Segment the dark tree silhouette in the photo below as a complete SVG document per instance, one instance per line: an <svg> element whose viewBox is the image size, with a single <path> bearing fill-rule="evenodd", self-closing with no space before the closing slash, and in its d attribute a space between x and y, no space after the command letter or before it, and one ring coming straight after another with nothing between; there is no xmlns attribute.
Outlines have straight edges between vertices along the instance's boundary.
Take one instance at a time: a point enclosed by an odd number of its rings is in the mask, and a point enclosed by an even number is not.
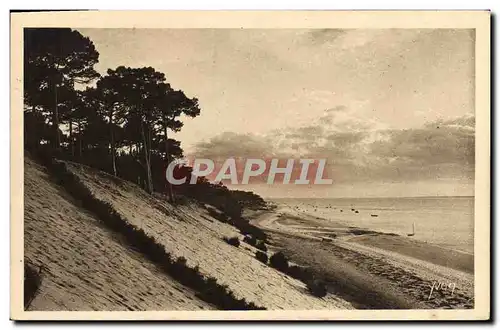
<svg viewBox="0 0 500 330"><path fill-rule="evenodd" d="M108 75L105 76L97 82L97 87L95 91L96 95L96 108L104 119L108 123L109 141L110 151L112 162L112 170L114 175L117 176L116 157L116 135L117 127L122 127L119 125L123 125L127 111L127 104L123 94L120 93L123 76L117 71L108 70Z"/></svg>
<svg viewBox="0 0 500 330"><path fill-rule="evenodd" d="M183 114L193 118L200 114L200 110L197 98L190 99L180 90L176 91L169 88L169 86L165 88L165 92L159 95L157 107L156 107L158 121L155 123L162 128L160 134L163 135L164 147L164 159L166 164L170 164L172 160L169 150L168 128L169 128L176 132L182 128L183 123L177 119L177 118ZM168 180L166 182L167 193L171 201L174 201L174 195L172 186Z"/></svg>
<svg viewBox="0 0 500 330"><path fill-rule="evenodd" d="M107 122L111 125L124 123L124 139L128 142L130 154L132 150L132 145L136 145L143 155L144 163L140 162L146 173L146 188L149 192L153 192L152 158L153 154L163 154L164 161L167 165L172 159L169 149L170 145L167 132L169 128L175 131L182 129L182 123L178 118L182 113L191 117L197 116L200 112L197 99L190 99L181 91L174 91L165 81L165 75L151 67L137 68L130 68L121 66L114 70L108 69L107 75L97 82L98 99L103 102L102 107L107 110ZM110 137L111 152L114 172L116 168L114 158L115 153L113 133ZM168 194L171 201L175 200L170 184L166 181ZM158 141L163 141L163 148L159 148Z"/></svg>
<svg viewBox="0 0 500 330"><path fill-rule="evenodd" d="M57 151L56 156L78 161L140 184L149 192L156 190L165 191L170 200L174 201L174 191L205 200L221 208L233 217L239 217L243 206L259 206L263 202L254 196L242 192L232 193L223 184L211 184L204 178L198 178L195 186L185 185L173 187L165 178L165 170L172 160L184 156L179 141L169 138L169 130L176 133L183 128L182 116L195 117L201 113L197 98L190 98L181 90L175 90L167 82L164 74L151 67L133 68L121 66L108 70L103 78L94 69L99 56L91 40L68 28L33 28L25 29L24 76L25 118L25 147L31 150ZM189 182L192 168L184 166L174 168L174 177L186 177ZM90 84L97 79L95 86Z"/></svg>
<svg viewBox="0 0 500 330"><path fill-rule="evenodd" d="M144 154L144 167L146 171L146 190L151 193L153 190L153 184L151 170L151 150L153 134L154 112L154 100L158 97L156 96L158 85L165 80L164 74L157 71L150 67L137 69L120 66L114 70L108 69L107 74L97 84L98 93L101 95L103 103L108 112L108 121L111 127L115 114L115 110L120 109L126 116L130 126L134 132L134 128L139 128L140 134L141 148ZM112 154L114 153L114 141L111 142ZM111 139L114 137L110 133Z"/></svg>
<svg viewBox="0 0 500 330"><path fill-rule="evenodd" d="M24 142L25 148L32 149L38 148L44 142L50 141L51 136L51 127L47 124L46 119L42 112L29 109L24 111Z"/></svg>

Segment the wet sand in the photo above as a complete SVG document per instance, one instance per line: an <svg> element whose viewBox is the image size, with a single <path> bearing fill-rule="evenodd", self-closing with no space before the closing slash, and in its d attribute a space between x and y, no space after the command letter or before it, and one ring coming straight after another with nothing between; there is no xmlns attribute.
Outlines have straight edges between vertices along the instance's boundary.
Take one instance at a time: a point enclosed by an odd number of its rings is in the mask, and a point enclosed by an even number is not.
<svg viewBox="0 0 500 330"><path fill-rule="evenodd" d="M351 238L352 241L361 244L395 252L435 264L451 268L473 274L474 270L474 255L433 245L415 240L411 240L400 236L376 235L364 235L359 237Z"/></svg>

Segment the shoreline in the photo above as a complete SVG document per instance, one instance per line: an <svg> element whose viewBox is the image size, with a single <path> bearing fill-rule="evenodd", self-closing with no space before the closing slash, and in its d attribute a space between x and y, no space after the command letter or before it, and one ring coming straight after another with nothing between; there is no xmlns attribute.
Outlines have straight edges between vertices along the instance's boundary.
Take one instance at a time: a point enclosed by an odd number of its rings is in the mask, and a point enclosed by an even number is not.
<svg viewBox="0 0 500 330"><path fill-rule="evenodd" d="M452 268L473 274L474 260L474 254L469 252L409 237L402 236L398 234L354 226L347 226L341 223L334 223L323 218L318 217L312 214L304 213L299 214L285 207L277 207L274 211L263 211L268 214L284 215L289 220L296 220L299 224L303 221L309 222L310 226L302 226L303 230L298 230L297 226L289 225L284 225L277 219L271 222L278 223L280 229L289 231L293 234L305 234L304 237L317 238L321 239L329 234L334 234L340 239L397 253L439 265L446 266L445 260L439 260L440 257L448 260ZM254 214L253 219L254 224L258 226L264 219ZM449 259L455 259L457 258L464 259L460 265L456 265ZM329 222L322 224L326 226L317 226L316 223L327 221ZM412 248L420 250L420 254L410 251ZM271 229L265 222L264 227ZM350 235L353 231L358 233ZM398 246L390 246L390 244L396 245Z"/></svg>
<svg viewBox="0 0 500 330"><path fill-rule="evenodd" d="M252 211L245 215L251 223L268 232L273 246L291 256L291 261L313 268L325 276L334 283L343 283L331 290L336 294L343 294L360 308L473 308L474 286L474 256L466 252L455 250L403 236L357 227L348 226L323 219L308 213L299 213L287 207L275 206L268 210ZM451 291L441 288L438 292L432 287L438 283L455 288Z"/></svg>
<svg viewBox="0 0 500 330"><path fill-rule="evenodd" d="M269 199L268 202L273 207L282 211L293 214L298 217L304 217L316 219L323 221L328 221L331 225L351 227L355 227L361 230L373 231L380 234L397 235L411 241L424 244L452 252L474 256L474 244L469 238L474 236L471 231L468 235L462 227L457 235L451 235L433 234L428 231L423 233L421 229L426 223L422 223L418 219L413 216L406 216L406 214L390 215L388 219L383 213L387 211L391 212L393 209L384 207L378 208L371 205L367 208L356 208L356 213L360 212L365 214L364 216L356 214L354 218L348 208L355 208L354 204L337 204L333 201L353 200L353 198L327 198L331 202L325 204L321 203L317 204L317 199L311 198L277 198ZM357 200L390 200L395 199L399 200L410 199L458 199L456 198L468 199L475 198L472 196L413 196L411 197L370 197L354 198ZM406 223L411 228L411 222L420 226L420 230L415 236L409 235L407 230L402 227L401 223ZM437 233L441 232L444 228L434 226L430 226ZM375 213L375 218L366 217L366 213ZM345 213L331 212L336 209L342 211L344 208ZM296 204L297 199L305 202ZM385 219L380 222L381 218Z"/></svg>

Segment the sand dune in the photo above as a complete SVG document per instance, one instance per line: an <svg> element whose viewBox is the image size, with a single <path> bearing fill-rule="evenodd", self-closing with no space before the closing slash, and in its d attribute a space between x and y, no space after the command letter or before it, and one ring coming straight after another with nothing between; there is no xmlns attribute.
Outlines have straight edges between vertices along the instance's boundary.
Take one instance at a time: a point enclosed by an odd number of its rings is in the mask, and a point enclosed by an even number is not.
<svg viewBox="0 0 500 330"><path fill-rule="evenodd" d="M217 282L227 286L238 298L242 298L268 309L342 309L353 308L351 304L332 293L323 298L317 298L308 293L305 284L286 275L255 259L255 248L244 243L238 248L228 245L222 238L226 236L235 236L244 237L233 227L222 223L209 216L207 209L200 205L191 204L173 206L159 198L152 197L134 184L116 178L82 165L67 162L68 169L80 178L98 199L110 203L117 212L127 221L137 227L141 228L160 243L175 257L185 257L189 267L199 266L200 273L206 276L216 277Z"/></svg>

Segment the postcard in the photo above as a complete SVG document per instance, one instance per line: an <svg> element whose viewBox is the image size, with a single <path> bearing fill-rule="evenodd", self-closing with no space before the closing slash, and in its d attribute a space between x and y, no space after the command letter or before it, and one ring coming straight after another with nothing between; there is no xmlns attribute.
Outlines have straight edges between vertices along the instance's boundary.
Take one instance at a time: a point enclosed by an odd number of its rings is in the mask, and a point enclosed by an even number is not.
<svg viewBox="0 0 500 330"><path fill-rule="evenodd" d="M11 320L488 320L490 313L490 11L85 11L65 12L11 13Z"/></svg>

